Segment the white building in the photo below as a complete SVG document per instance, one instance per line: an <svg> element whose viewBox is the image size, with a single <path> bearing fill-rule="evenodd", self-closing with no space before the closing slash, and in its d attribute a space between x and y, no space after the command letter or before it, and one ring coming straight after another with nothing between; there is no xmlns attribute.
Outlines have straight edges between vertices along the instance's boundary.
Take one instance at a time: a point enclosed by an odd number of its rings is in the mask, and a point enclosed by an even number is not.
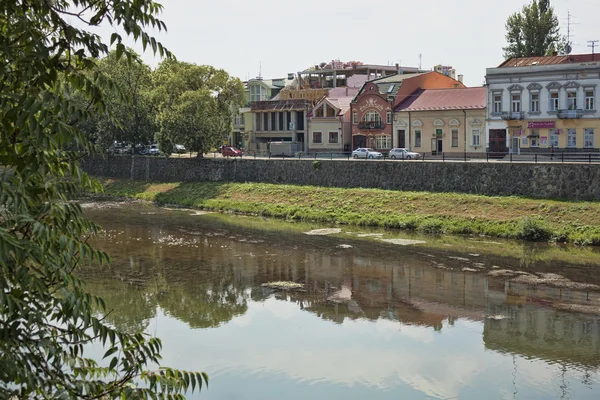
<svg viewBox="0 0 600 400"><path fill-rule="evenodd" d="M600 133L599 114L596 105L597 90L600 86L600 56L589 54L579 55L516 58L506 61L496 68L490 68L486 70L487 96L487 144L490 153L494 153L547 152L551 150L593 152L600 148L600 140L594 140L595 133Z"/></svg>

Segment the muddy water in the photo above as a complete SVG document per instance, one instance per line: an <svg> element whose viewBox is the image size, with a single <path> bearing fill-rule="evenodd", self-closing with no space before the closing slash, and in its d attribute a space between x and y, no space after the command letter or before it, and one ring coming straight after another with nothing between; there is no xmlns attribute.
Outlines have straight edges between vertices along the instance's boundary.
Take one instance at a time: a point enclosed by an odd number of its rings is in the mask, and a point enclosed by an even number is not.
<svg viewBox="0 0 600 400"><path fill-rule="evenodd" d="M600 254L595 249L567 248L474 238L468 239L419 237L394 232L290 223L253 218L160 209L140 204L93 203L85 205L87 214L105 228L105 234L95 242L114 257L111 268L86 267L82 272L92 291L103 296L112 310L109 321L127 331L143 330L162 338L164 365L210 373L210 389L197 397L207 399L595 399L600 398Z"/></svg>

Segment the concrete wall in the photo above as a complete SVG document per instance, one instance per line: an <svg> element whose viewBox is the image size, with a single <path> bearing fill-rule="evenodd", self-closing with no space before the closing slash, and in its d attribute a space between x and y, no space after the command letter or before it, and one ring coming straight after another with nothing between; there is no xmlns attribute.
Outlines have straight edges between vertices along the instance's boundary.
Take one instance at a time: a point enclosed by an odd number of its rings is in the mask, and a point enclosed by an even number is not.
<svg viewBox="0 0 600 400"><path fill-rule="evenodd" d="M315 168L312 160L195 159L124 156L108 156L104 159L98 158L84 161L83 167L90 174L96 176L142 180L161 181L217 181L256 182L323 186L376 188L398 190L469 193L489 195L512 195L551 199L555 198L575 200L600 200L600 165L565 164L487 163L480 162L464 163L377 161L320 161L320 168Z"/></svg>

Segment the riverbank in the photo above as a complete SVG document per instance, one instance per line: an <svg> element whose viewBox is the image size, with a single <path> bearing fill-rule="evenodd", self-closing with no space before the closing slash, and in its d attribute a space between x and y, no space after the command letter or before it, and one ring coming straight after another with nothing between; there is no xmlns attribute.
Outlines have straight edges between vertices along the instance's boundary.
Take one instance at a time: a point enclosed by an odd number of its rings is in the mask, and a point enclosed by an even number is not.
<svg viewBox="0 0 600 400"><path fill-rule="evenodd" d="M260 215L286 219L363 226L374 226L408 230L431 234L478 235L525 240L566 242L587 245L600 245L600 202L573 202L529 199L516 197L497 197L450 193L406 192L372 189L349 189L252 183L201 182L185 183L159 183L127 180L101 179L106 195L152 201L162 205L168 204L200 209Z"/></svg>

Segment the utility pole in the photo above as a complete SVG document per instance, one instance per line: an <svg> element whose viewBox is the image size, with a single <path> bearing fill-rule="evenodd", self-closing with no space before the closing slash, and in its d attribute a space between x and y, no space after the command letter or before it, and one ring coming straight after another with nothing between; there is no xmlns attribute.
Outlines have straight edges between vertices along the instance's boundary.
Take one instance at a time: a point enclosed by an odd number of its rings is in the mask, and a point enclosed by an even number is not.
<svg viewBox="0 0 600 400"><path fill-rule="evenodd" d="M588 41L588 47L592 48L592 61L595 61L595 47L599 40L592 40Z"/></svg>
<svg viewBox="0 0 600 400"><path fill-rule="evenodd" d="M419 70L422 70L422 54L419 54Z"/></svg>

